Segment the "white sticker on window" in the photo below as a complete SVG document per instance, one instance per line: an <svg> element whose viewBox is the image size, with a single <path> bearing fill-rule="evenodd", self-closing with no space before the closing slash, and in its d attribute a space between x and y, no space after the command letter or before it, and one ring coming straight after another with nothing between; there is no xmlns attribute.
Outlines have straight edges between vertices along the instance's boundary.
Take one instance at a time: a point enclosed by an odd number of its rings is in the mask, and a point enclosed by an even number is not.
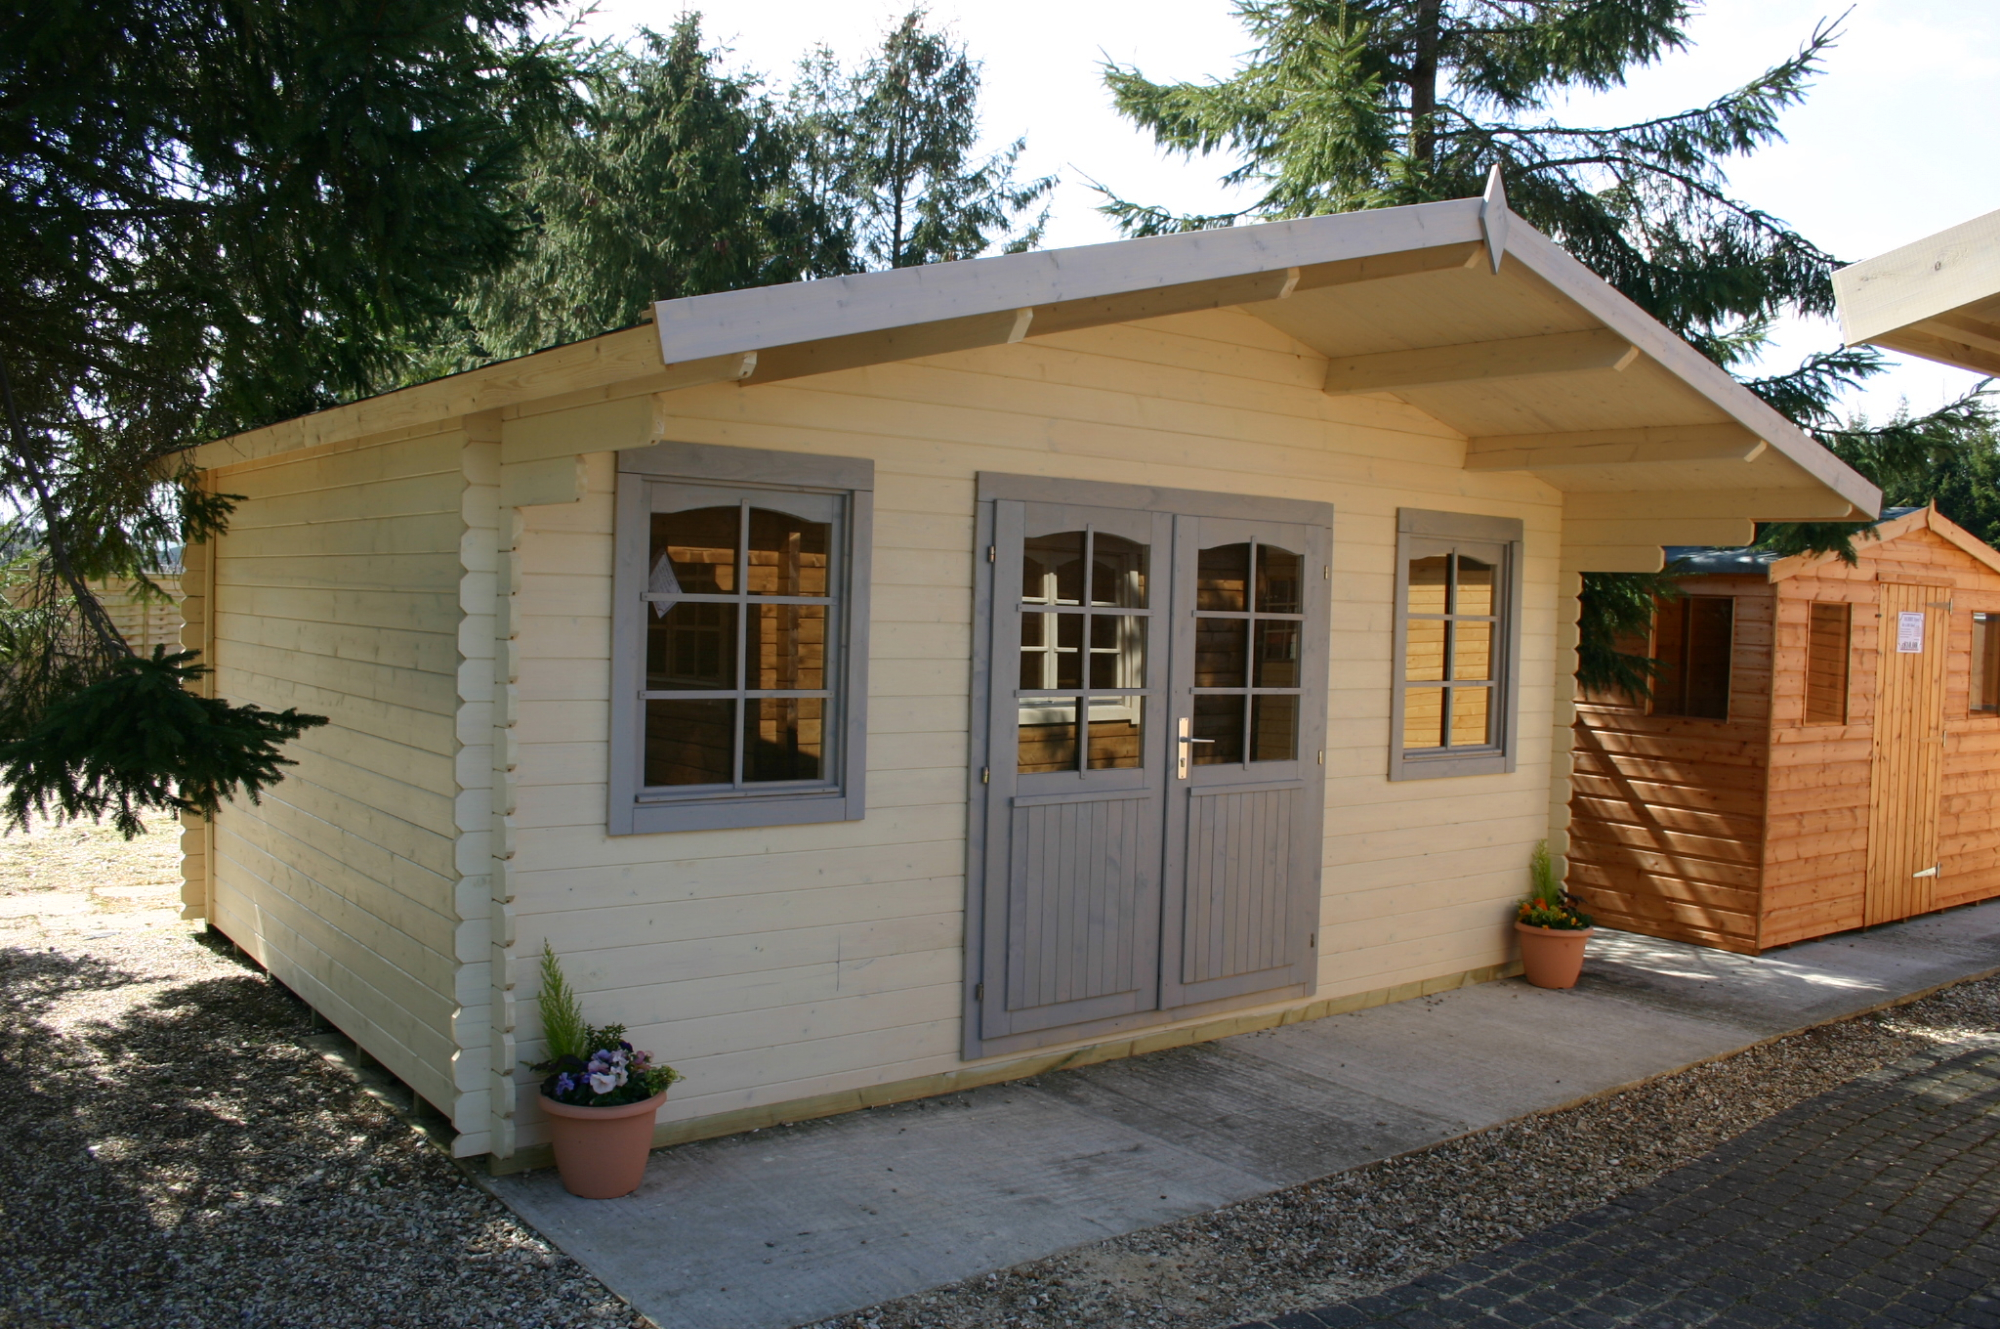
<svg viewBox="0 0 2000 1329"><path fill-rule="evenodd" d="M1897 653L1921 653L1924 648L1925 614L1919 610L1898 613Z"/></svg>

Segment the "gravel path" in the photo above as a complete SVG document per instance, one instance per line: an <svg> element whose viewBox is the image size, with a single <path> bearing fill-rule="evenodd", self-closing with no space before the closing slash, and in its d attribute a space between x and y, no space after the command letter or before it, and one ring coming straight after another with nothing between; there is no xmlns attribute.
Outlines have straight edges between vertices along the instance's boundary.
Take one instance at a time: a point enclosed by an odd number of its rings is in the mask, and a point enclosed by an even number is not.
<svg viewBox="0 0 2000 1329"><path fill-rule="evenodd" d="M227 947L177 918L172 826L128 846L92 827L0 839L0 1124L11 1146L0 1152L0 1325L41 1326L517 1326L650 1325L474 1185L405 1122L305 1044L314 1029L306 1008ZM1955 1046L2000 1027L2000 979L1960 986L1906 1007L1825 1027L1561 1112L1535 1116L1304 1186L823 1322L827 1329L980 1329L1008 1325L1227 1325L1382 1291L1631 1193L1785 1108L1917 1051Z"/></svg>
<svg viewBox="0 0 2000 1329"><path fill-rule="evenodd" d="M177 918L173 827L165 823L130 847L91 827L0 839L0 1125L10 1146L0 1150L0 1325L278 1329L328 1326L647 1326L647 1322L475 1186L406 1123L301 1042L313 1032L309 1010L232 951Z"/></svg>

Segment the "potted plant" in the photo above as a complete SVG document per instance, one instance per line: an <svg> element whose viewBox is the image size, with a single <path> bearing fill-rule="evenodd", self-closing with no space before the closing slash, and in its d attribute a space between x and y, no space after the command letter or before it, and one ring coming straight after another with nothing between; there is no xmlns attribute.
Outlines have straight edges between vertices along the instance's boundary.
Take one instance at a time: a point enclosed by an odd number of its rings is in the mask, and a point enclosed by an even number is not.
<svg viewBox="0 0 2000 1329"><path fill-rule="evenodd" d="M1529 863L1531 890L1519 903L1515 928L1520 941L1525 976L1532 985L1560 990L1575 986L1579 978L1587 941L1594 931L1593 918L1577 907L1574 899L1563 888L1546 841L1537 844Z"/></svg>
<svg viewBox="0 0 2000 1329"><path fill-rule="evenodd" d="M641 1182L652 1141L655 1118L671 1084L682 1078L672 1067L653 1064L648 1053L635 1050L624 1037L624 1025L588 1026L551 946L545 940L538 1002L549 1059L531 1067L547 1074L541 1085L542 1105L549 1118L558 1171L566 1189L581 1198L614 1198L631 1193Z"/></svg>

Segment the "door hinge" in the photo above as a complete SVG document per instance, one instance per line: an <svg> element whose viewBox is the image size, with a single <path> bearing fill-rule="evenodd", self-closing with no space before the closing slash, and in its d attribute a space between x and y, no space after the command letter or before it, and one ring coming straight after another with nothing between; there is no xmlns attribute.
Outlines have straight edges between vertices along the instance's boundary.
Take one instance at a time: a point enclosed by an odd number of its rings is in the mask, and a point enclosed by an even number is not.
<svg viewBox="0 0 2000 1329"><path fill-rule="evenodd" d="M981 781L983 785L990 784L990 767L981 767Z"/></svg>
<svg viewBox="0 0 2000 1329"><path fill-rule="evenodd" d="M987 561L990 563L997 563L997 545L989 545L987 551Z"/></svg>
<svg viewBox="0 0 2000 1329"><path fill-rule="evenodd" d="M1309 948L1316 948L1316 932L1309 934L1308 942Z"/></svg>
<svg viewBox="0 0 2000 1329"><path fill-rule="evenodd" d="M1323 580L1330 580L1330 565L1323 565Z"/></svg>
<svg viewBox="0 0 2000 1329"><path fill-rule="evenodd" d="M974 999L976 1003L983 1003L985 986L983 981L975 985L974 994Z"/></svg>
<svg viewBox="0 0 2000 1329"><path fill-rule="evenodd" d="M1317 758L1317 764L1323 766L1325 759L1325 753L1323 749L1318 751Z"/></svg>

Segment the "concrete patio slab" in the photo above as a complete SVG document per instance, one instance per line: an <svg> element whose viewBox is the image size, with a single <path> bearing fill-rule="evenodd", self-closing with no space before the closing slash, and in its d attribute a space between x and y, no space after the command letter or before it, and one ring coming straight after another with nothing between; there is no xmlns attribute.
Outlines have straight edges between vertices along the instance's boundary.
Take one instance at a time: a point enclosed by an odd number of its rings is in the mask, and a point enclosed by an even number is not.
<svg viewBox="0 0 2000 1329"><path fill-rule="evenodd" d="M549 1170L494 1179L490 1185L515 1211L666 1329L783 1329L1282 1188L1625 1085L2000 968L2000 901L1748 958L1621 933L1600 933L1583 983L1569 992L1546 992L1514 980L973 1091L657 1152L641 1190L615 1202L573 1199Z"/></svg>

